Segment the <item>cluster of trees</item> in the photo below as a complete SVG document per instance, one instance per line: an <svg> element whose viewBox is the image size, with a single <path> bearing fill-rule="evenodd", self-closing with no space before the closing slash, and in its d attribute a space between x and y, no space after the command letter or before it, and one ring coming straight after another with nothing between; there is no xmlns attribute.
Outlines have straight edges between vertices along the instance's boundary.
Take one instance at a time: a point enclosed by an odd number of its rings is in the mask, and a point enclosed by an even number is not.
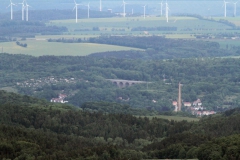
<svg viewBox="0 0 240 160"><path fill-rule="evenodd" d="M239 159L240 128L238 123L240 119L240 109L229 110L221 115L206 117L197 122L177 121L155 118L139 117L128 114L126 114L130 108L116 104L104 102L96 103L87 103L82 106L83 110L70 106L55 104L34 98L0 91L0 122L0 158L5 159L102 159L161 159L170 158L174 159L197 158L201 160L210 159ZM85 108L91 108L96 111L88 112ZM101 108L102 106L104 110L97 110ZM106 114L107 110L111 111ZM121 113L116 113L121 110Z"/></svg>
<svg viewBox="0 0 240 160"><path fill-rule="evenodd" d="M22 47L25 47L26 49L27 45L26 43L21 43L18 41L16 41L16 44Z"/></svg>
<svg viewBox="0 0 240 160"><path fill-rule="evenodd" d="M17 39L8 37L1 36L0 38L0 42L4 42L15 41Z"/></svg>
<svg viewBox="0 0 240 160"><path fill-rule="evenodd" d="M68 39L64 38L54 39L49 38L51 39L48 39L48 42L57 42L70 43L81 43L82 42L81 38L76 38Z"/></svg>
<svg viewBox="0 0 240 160"><path fill-rule="evenodd" d="M117 103L113 103L101 101L102 102L86 102L81 105L81 107L84 111L93 112L110 113L119 114L123 114L140 115L150 115L153 113L150 111L145 109L133 108L130 105Z"/></svg>
<svg viewBox="0 0 240 160"><path fill-rule="evenodd" d="M60 33L68 31L69 30L65 27L49 26L48 27L45 23L38 21L28 21L30 22L22 21L13 21L4 20L0 21L0 36L11 36L30 37L34 37L36 33L47 34L60 34Z"/></svg>
<svg viewBox="0 0 240 160"><path fill-rule="evenodd" d="M177 27L171 27L161 26L163 27L159 26L161 27L135 27L130 30L133 31L177 31Z"/></svg>

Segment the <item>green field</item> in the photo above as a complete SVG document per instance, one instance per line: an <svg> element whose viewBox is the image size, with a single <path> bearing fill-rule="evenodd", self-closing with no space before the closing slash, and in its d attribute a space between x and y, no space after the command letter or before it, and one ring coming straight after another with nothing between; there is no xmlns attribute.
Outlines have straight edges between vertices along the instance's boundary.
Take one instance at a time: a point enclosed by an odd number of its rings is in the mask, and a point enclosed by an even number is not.
<svg viewBox="0 0 240 160"><path fill-rule="evenodd" d="M240 47L240 40L238 39L214 39L210 41L218 42L219 43L221 48L227 49L228 46L229 50L232 46L235 46Z"/></svg>
<svg viewBox="0 0 240 160"><path fill-rule="evenodd" d="M3 49L3 52L7 53L16 54L25 54L34 56L51 55L61 56L65 55L78 56L84 56L88 55L92 53L109 51L130 50L141 50L135 48L125 47L110 45L99 44L87 43L66 43L52 42L48 42L45 40L28 40L26 41L21 41L21 43L27 43L27 48L22 47L15 44L17 43L13 42L8 42L0 43L0 49Z"/></svg>
<svg viewBox="0 0 240 160"><path fill-rule="evenodd" d="M2 87L4 88L0 88L0 90L4 90L4 91L17 93L18 92L15 88L9 87Z"/></svg>
<svg viewBox="0 0 240 160"><path fill-rule="evenodd" d="M238 26L240 26L240 17L225 17L227 18L219 17L214 17L215 20L218 20L223 19L233 23Z"/></svg>
<svg viewBox="0 0 240 160"><path fill-rule="evenodd" d="M109 35L115 34L140 35L145 33L142 31L131 31L132 28L137 27L178 27L177 31L149 31L149 34L190 34L205 33L209 33L226 31L231 28L224 24L216 22L204 20L200 20L196 18L190 17L169 17L169 21L167 24L165 17L147 17L144 19L141 17L131 17L121 18L123 17L118 18L98 18L84 19L80 19L76 24L74 19L66 20L57 20L49 22L48 25L65 26L69 29L69 33L73 35L92 35L111 34ZM98 27L101 31L92 31L93 27ZM89 30L87 31L80 31L82 30Z"/></svg>
<svg viewBox="0 0 240 160"><path fill-rule="evenodd" d="M201 119L197 118L186 117L178 116L170 116L162 115L159 115L155 116L146 116L151 119L155 117L158 118L166 119L170 120L179 121L185 120L190 122L193 121L198 121Z"/></svg>

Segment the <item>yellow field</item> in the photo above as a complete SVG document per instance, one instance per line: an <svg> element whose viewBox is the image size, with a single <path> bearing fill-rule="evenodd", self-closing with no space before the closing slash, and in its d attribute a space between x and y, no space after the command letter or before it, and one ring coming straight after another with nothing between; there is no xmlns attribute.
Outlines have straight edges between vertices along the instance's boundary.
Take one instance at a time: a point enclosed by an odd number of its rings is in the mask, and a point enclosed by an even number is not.
<svg viewBox="0 0 240 160"><path fill-rule="evenodd" d="M3 48L3 52L13 54L25 54L34 56L49 55L64 56L62 55L80 56L84 56L88 55L92 53L110 51L131 50L141 50L135 48L125 47L110 45L101 44L85 43L66 43L52 42L48 42L45 40L28 40L24 41L21 41L21 43L27 43L27 48L22 47L15 44L17 43L13 42L8 42L0 43L0 48Z"/></svg>

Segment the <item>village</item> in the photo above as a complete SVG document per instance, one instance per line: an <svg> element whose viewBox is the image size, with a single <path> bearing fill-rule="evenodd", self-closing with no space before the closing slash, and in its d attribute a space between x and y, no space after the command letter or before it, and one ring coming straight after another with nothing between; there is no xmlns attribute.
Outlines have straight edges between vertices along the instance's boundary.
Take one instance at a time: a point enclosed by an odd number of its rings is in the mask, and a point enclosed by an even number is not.
<svg viewBox="0 0 240 160"><path fill-rule="evenodd" d="M185 109L185 110L190 112L193 115L195 115L199 117L206 116L214 114L217 114L215 113L217 112L213 111L206 110L206 107L203 107L202 103L200 99L197 99L197 100L191 103L192 102L183 102L183 106L188 108ZM178 101L173 101L172 104L175 108L174 111L177 112L182 111L182 102L181 89L182 85L179 81L178 94Z"/></svg>
<svg viewBox="0 0 240 160"><path fill-rule="evenodd" d="M52 76L48 77L35 79L31 79L23 82L17 82L17 86L21 87L25 87L32 88L34 90L38 88L40 88L46 85L55 85L63 83L68 84L74 84L78 82L83 81L83 79L69 78L59 78Z"/></svg>
<svg viewBox="0 0 240 160"><path fill-rule="evenodd" d="M206 107L203 107L203 105L200 99L195 100L197 101L191 102L183 102L183 106L187 108L185 110L189 112L193 115L195 115L199 117L206 116L214 114L216 114L216 112L215 111L207 110L206 111ZM177 101L173 101L172 104L175 107L174 111L177 112L179 111L179 106Z"/></svg>

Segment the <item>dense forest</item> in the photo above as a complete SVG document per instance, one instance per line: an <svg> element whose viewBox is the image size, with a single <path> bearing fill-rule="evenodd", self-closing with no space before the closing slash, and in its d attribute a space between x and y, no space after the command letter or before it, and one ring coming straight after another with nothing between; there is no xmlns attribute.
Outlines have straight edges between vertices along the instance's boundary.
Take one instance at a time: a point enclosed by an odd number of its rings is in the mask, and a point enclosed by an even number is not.
<svg viewBox="0 0 240 160"><path fill-rule="evenodd" d="M228 111L222 114L203 118L199 122L175 121L156 118L150 119L146 117L139 117L123 113L106 113L102 111L91 112L70 106L59 104L55 104L27 96L21 96L16 94L0 91L0 107L1 111L0 122L0 159L7 159L101 159L132 159L175 158L197 158L201 160L212 159L239 159L239 149L240 139L239 135L240 129L238 124L240 111L239 108ZM124 111L121 105L114 104L105 102L103 105L102 103L86 104L90 107L93 106L103 106L110 108L114 105L115 110L119 107Z"/></svg>
<svg viewBox="0 0 240 160"><path fill-rule="evenodd" d="M240 63L238 59L230 58L205 58L162 60L134 60L109 58L79 57L64 56L60 57L52 56L45 56L35 57L24 55L20 55L0 54L0 76L1 87L10 87L15 89L20 93L30 95L48 100L52 98L57 98L60 93L68 94L66 100L70 103L76 106L81 106L84 102L95 101L102 101L115 102L129 105L135 108L147 108L159 112L172 110L172 101L177 99L178 90L178 84L180 81L183 85L182 90L182 99L186 102L192 102L199 98L202 100L204 107L218 111L239 106L239 83L240 79L239 74L239 67ZM130 87L120 88L110 82L106 79L122 79L131 80L144 81L147 83L137 84Z"/></svg>
<svg viewBox="0 0 240 160"><path fill-rule="evenodd" d="M90 38L88 42L95 43L108 44L139 48L146 50L144 51L125 51L98 53L94 53L93 56L100 57L130 58L155 59L163 59L184 58L210 57L236 56L240 54L240 48L236 47L232 47L228 49L224 49L220 47L219 43L211 41L196 40L176 39L170 39L163 36L133 37L135 36L103 36L95 38ZM140 56L135 56L138 52Z"/></svg>

